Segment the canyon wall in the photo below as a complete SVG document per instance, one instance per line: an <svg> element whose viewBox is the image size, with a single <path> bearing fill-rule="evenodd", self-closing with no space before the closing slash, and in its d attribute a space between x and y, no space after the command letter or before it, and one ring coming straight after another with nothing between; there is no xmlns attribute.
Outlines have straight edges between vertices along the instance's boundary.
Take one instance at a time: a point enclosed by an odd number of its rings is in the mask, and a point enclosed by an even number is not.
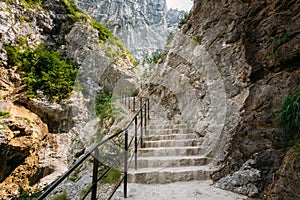
<svg viewBox="0 0 300 200"><path fill-rule="evenodd" d="M167 10L166 0L124 0L126 1L110 0L103 1L101 0L91 0L89 1L79 0L74 1L87 13L91 14L96 20L106 25L114 33L118 35L133 55L140 61L145 55L154 53L163 50L170 32L172 31L179 21L181 12L173 9Z"/></svg>
<svg viewBox="0 0 300 200"><path fill-rule="evenodd" d="M299 33L300 27L298 10L300 5L299 1L234 1L226 0L216 1L196 0L194 4L192 17L176 35L165 51L163 57L156 66L153 73L143 84L144 94L150 96L152 101L164 106L168 116L182 115L199 136L204 138L203 147L209 157L214 157L215 163L219 168L214 174L212 178L219 181L216 186L251 196L256 196L260 194L259 198L271 198L271 196L263 193L269 191L268 187L272 184L272 199L292 199L300 195L290 192L297 182L287 183L287 188L273 189L279 185L275 183L284 171L276 172L280 167L285 156L288 145L286 134L278 126L276 115L284 98L292 88L297 87L300 82L300 56ZM280 178L281 184L288 179ZM284 165L288 162L286 157Z"/></svg>
<svg viewBox="0 0 300 200"><path fill-rule="evenodd" d="M121 91L134 91L138 79L133 64L133 58L121 42L113 36L105 41L100 40L98 30L92 26L91 18L86 15L75 22L68 14L68 9L60 0L50 1L42 1L41 5L37 4L28 4L24 1L8 0L0 3L0 108L1 113L0 120L0 143L1 155L0 186L1 190L0 198L17 198L22 190L31 193L50 184L65 172L69 166L83 153L96 138L97 128L91 130L86 126L92 119L96 126L99 122L94 109L96 98L101 90L105 87L117 93ZM5 49L5 45L20 46L27 48L34 49L42 43L47 50L55 51L59 50L64 57L73 61L78 72L73 91L70 98L60 102L51 101L42 94L38 94L37 98L29 98L26 94L26 86L22 80L24 75L17 66L13 66L8 63L7 53Z"/></svg>

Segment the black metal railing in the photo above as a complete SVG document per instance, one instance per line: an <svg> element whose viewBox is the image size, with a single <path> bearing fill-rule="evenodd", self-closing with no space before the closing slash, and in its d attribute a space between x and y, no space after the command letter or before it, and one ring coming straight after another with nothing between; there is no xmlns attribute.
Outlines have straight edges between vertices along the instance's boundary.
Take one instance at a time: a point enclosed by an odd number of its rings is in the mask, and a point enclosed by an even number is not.
<svg viewBox="0 0 300 200"><path fill-rule="evenodd" d="M66 172L47 189L42 195L38 197L38 200L44 199L58 186L73 172L81 166L88 158L93 157L93 167L92 184L82 198L85 199L91 192L91 200L97 200L97 184L113 169L116 164L124 158L124 165L123 174L120 179L109 198L107 199L111 199L114 194L123 182L124 188L124 198L127 198L128 173L128 167L130 166L133 159L135 160L134 164L134 168L137 169L137 156L139 143L141 148L143 148L143 135L146 134L148 121L150 118L150 114L149 107L150 109L149 99L142 97L137 97L128 95L122 92L121 97L121 102L130 109L135 112L134 116L124 129L114 134L103 140L97 144L87 153L83 156ZM122 154L116 159L112 163L100 176L98 176L99 160L99 148L115 138L124 133L124 154ZM133 154L129 156L128 154L132 144L134 144L133 149L134 149ZM134 133L130 139L129 137L129 131L133 131ZM137 103L139 101L139 107L137 110ZM140 129L140 133L138 133L138 129Z"/></svg>

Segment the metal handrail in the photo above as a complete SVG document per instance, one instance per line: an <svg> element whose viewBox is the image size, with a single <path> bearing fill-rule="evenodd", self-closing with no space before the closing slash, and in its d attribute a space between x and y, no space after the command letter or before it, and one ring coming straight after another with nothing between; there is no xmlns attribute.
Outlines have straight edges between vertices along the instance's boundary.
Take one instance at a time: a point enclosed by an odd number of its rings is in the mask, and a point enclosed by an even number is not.
<svg viewBox="0 0 300 200"><path fill-rule="evenodd" d="M96 200L97 196L97 183L116 165L117 161L121 160L122 156L121 156L116 160L113 163L99 178L98 176L98 167L99 147L105 144L121 134L125 134L124 141L125 145L124 162L124 167L123 176L115 188L109 199L111 199L113 195L121 184L124 182L124 198L127 198L127 194L128 174L127 175L128 167L128 151L134 139L134 147L135 169L137 169L137 154L138 144L141 143L141 149L143 146L143 133L146 133L147 120L151 119L150 118L150 110L149 99L144 97L140 97L140 108L136 112L131 120L125 128L103 140L97 144L83 156L66 172L49 187L45 191L45 192L38 197L37 200L43 200L74 171L85 161L91 156L95 157L94 158L93 165L93 173L92 184L84 196L83 199L87 197L90 192L92 192L91 197L92 200ZM127 101L127 98L133 98L128 95L123 93L121 95L121 102L130 109L131 105L130 106L131 100ZM129 144L128 134L129 129L134 123L134 135ZM136 108L136 98L134 95L132 103L133 112ZM138 138L138 118L140 115L140 127L141 131L140 134L140 138ZM132 160L132 157L131 159L130 164Z"/></svg>

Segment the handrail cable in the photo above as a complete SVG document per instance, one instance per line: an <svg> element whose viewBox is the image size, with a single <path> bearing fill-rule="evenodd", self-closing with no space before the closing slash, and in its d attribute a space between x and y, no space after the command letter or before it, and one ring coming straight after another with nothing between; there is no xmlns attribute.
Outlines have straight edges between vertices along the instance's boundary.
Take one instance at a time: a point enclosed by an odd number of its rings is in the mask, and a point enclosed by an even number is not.
<svg viewBox="0 0 300 200"><path fill-rule="evenodd" d="M37 198L37 200L43 200L60 184L74 171L85 161L91 156L95 157L93 163L93 181L91 186L82 199L85 199L92 191L91 198L93 200L97 199L97 184L100 180L104 178L105 176L115 165L124 155L124 168L123 175L119 182L110 196L109 199L111 199L114 194L121 184L124 182L124 198L127 198L127 184L128 177L127 170L130 165L133 158L133 154L135 155L135 169L137 169L137 152L138 144L142 143L141 144L142 148L143 134L144 131L146 135L146 130L147 122L150 118L149 113L150 106L149 105L149 99L144 97L140 97L140 108L136 112L134 116L125 128L110 136L104 139L93 147L83 156L66 172L58 179ZM99 147L105 144L116 137L121 134L125 134L125 141L124 139L125 146L125 150L105 171L99 178L98 175L98 167ZM132 107L134 112L136 108L136 97L133 97L133 101L130 100L131 97L122 93L121 96L121 102L130 109L131 109L130 103L133 103ZM128 135L129 129L134 123L134 136L128 142ZM130 147L133 143L134 140L134 150L132 155L130 157L130 161L128 161L128 151ZM137 133L140 128L140 134ZM138 118L140 118L139 122L138 124ZM125 99L129 98L129 100Z"/></svg>

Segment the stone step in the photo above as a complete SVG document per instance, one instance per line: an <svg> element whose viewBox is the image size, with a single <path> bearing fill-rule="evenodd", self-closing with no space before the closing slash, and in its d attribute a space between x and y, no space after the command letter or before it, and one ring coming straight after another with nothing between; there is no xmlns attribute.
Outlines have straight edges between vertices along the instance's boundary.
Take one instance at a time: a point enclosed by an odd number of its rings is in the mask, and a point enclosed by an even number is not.
<svg viewBox="0 0 300 200"><path fill-rule="evenodd" d="M192 133L193 131L194 130L187 128L183 128L185 129L147 129L147 131L146 136L147 134L150 135L154 135L159 134L157 135L172 134L178 133L181 134Z"/></svg>
<svg viewBox="0 0 300 200"><path fill-rule="evenodd" d="M153 141L155 140L149 141L144 141L143 145L144 145L143 147L147 148L164 147L176 147L193 146L200 146L202 144L203 140L204 139L187 139L185 140L159 140Z"/></svg>
<svg viewBox="0 0 300 200"><path fill-rule="evenodd" d="M161 118L163 119L155 119L150 116L149 126L150 125L186 125L186 123L183 123L177 120L168 120Z"/></svg>
<svg viewBox="0 0 300 200"><path fill-rule="evenodd" d="M201 155L201 154L203 151L203 149L199 147L163 147L159 148L147 148L139 149L138 152L138 156L141 157L147 157L164 156L188 156Z"/></svg>
<svg viewBox="0 0 300 200"><path fill-rule="evenodd" d="M157 124L155 125L154 123L153 125L149 125L148 128L149 129L177 129L184 128L188 128L188 125L186 124Z"/></svg>
<svg viewBox="0 0 300 200"><path fill-rule="evenodd" d="M190 134L177 134L161 135L146 135L143 139L144 141L161 140L177 140L192 139L196 139L199 137L193 133Z"/></svg>
<svg viewBox="0 0 300 200"><path fill-rule="evenodd" d="M153 168L172 167L176 167L193 166L197 166L206 165L210 163L211 159L206 157L200 156L170 156L166 157L138 157L137 164L137 168ZM134 161L130 164L130 168L134 168Z"/></svg>
<svg viewBox="0 0 300 200"><path fill-rule="evenodd" d="M133 170L133 169L128 171L128 182L131 183L157 184L161 184L181 181L204 180L208 180L213 170L207 166L191 166L193 167L188 167L156 168L141 168L137 170Z"/></svg>

